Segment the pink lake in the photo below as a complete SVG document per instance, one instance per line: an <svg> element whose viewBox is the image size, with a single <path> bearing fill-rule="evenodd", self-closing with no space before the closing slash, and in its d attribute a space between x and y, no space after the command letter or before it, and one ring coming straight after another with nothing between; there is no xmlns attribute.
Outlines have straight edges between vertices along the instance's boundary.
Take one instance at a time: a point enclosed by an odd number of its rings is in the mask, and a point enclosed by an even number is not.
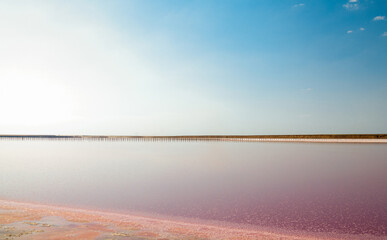
<svg viewBox="0 0 387 240"><path fill-rule="evenodd" d="M284 233L294 231L317 234L321 233L363 235L379 238L387 237L387 146L383 144L329 144L307 143L189 142L74 142L40 141L0 141L0 199L4 199L106 211L124 214L132 214L161 219L170 219L191 224L202 223L253 230L266 229Z"/></svg>

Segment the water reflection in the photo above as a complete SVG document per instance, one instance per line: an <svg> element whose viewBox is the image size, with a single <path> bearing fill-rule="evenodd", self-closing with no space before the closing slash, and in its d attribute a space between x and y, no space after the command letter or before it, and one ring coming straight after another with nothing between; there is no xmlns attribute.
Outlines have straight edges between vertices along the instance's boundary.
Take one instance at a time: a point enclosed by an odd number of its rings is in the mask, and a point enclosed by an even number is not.
<svg viewBox="0 0 387 240"><path fill-rule="evenodd" d="M114 142L0 141L0 198L84 207L90 207L125 212L136 212L212 220L298 230L346 233L368 233L376 235L387 235L387 177L385 173L387 150L385 145L335 144L249 143L207 142L153 142L131 141Z"/></svg>

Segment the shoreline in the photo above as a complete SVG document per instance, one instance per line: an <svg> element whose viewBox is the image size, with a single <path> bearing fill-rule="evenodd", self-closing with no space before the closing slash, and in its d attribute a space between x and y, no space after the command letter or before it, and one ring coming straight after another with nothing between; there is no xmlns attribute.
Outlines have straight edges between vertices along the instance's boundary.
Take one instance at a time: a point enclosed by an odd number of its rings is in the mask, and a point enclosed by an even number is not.
<svg viewBox="0 0 387 240"><path fill-rule="evenodd" d="M366 239L383 239L384 236L358 235L327 233L305 233L294 231L272 230L255 230L232 227L227 227L216 225L201 223L195 223L173 220L110 212L39 204L4 200L0 200L0 239L7 239L7 235L11 239L60 239L64 238L69 239L132 239L132 238L161 240L174 239L197 239L230 240L279 239L286 240L301 239L305 240L318 239L330 240L341 239L357 239L361 240Z"/></svg>
<svg viewBox="0 0 387 240"><path fill-rule="evenodd" d="M174 141L179 141L183 142L188 141L209 141L232 142L279 142L302 143L379 143L387 143L387 134L322 134L318 135L192 135L170 136L123 136L101 135L0 135L0 140L18 140L25 141L34 140L69 141L161 141L165 142Z"/></svg>

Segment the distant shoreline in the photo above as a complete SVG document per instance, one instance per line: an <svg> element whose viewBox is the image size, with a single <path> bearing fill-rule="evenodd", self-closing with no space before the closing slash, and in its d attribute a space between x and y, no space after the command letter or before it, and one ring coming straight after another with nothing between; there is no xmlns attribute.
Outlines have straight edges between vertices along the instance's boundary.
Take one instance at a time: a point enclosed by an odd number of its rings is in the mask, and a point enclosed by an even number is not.
<svg viewBox="0 0 387 240"><path fill-rule="evenodd" d="M299 142L322 143L387 143L387 134L317 134L313 135L188 135L166 136L141 136L107 135L0 135L0 139L9 140L63 140L98 141L229 141L252 142Z"/></svg>

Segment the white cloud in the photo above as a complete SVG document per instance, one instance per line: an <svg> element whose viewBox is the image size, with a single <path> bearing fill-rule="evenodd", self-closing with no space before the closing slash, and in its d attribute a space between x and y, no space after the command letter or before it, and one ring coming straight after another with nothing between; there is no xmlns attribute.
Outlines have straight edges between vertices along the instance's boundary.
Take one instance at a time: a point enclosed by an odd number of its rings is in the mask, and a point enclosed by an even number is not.
<svg viewBox="0 0 387 240"><path fill-rule="evenodd" d="M385 32L380 36L384 37L387 37L387 32Z"/></svg>
<svg viewBox="0 0 387 240"><path fill-rule="evenodd" d="M347 33L348 34L352 33L353 31L352 30L348 30Z"/></svg>
<svg viewBox="0 0 387 240"><path fill-rule="evenodd" d="M359 8L358 0L350 0L345 4L343 4L343 7L348 10L358 10Z"/></svg>
<svg viewBox="0 0 387 240"><path fill-rule="evenodd" d="M361 26L360 31L364 31L366 29L362 27Z"/></svg>
<svg viewBox="0 0 387 240"><path fill-rule="evenodd" d="M296 4L292 7L296 7L294 8L298 7L302 7L306 4L302 3L298 3L300 4Z"/></svg>
<svg viewBox="0 0 387 240"><path fill-rule="evenodd" d="M381 21L385 20L385 16L378 16L374 17L373 21Z"/></svg>

